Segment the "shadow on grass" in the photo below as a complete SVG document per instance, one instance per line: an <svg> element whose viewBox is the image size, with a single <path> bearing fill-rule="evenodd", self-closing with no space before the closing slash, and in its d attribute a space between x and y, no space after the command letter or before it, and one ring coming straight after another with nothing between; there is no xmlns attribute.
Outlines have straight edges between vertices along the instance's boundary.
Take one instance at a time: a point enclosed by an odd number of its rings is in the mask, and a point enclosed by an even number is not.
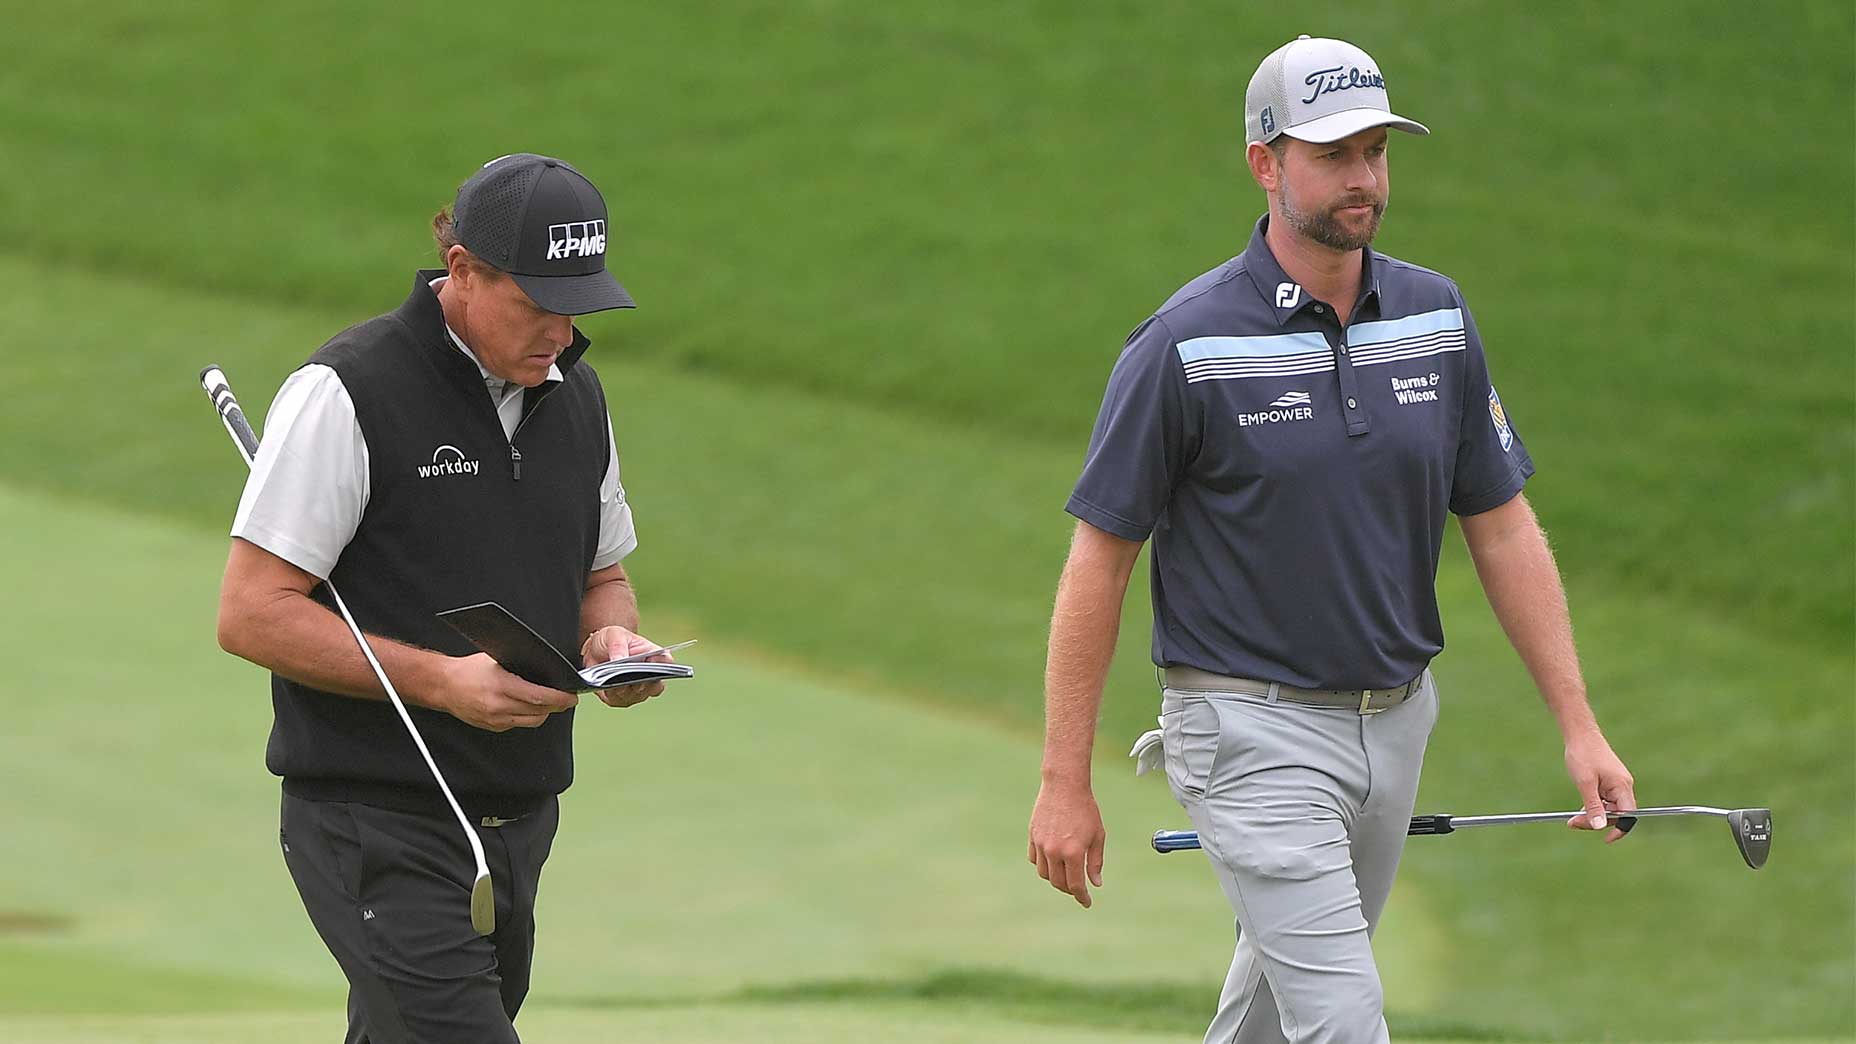
<svg viewBox="0 0 1856 1044"><path fill-rule="evenodd" d="M1197 1037L1208 1023L1219 986L1212 984L1082 982L1049 979L1013 971L958 966L911 979L832 979L749 986L729 993L695 997L560 996L547 998L548 1005L597 1009L674 1007L696 1004L769 1004L890 1003L927 1004L1035 1023L1142 1032L1173 1033ZM1388 1019L1394 1038L1444 1038L1461 1041L1543 1040L1427 1016L1393 1016Z"/></svg>

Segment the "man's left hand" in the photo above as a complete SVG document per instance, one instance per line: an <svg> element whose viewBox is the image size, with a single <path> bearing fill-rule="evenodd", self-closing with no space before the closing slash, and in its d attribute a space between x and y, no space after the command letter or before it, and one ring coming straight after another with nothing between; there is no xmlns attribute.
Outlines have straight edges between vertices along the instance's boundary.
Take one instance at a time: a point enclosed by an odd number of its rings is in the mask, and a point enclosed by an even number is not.
<svg viewBox="0 0 1856 1044"><path fill-rule="evenodd" d="M1569 775L1580 793L1585 811L1569 820L1568 826L1574 829L1603 830L1618 816L1638 807L1634 792L1634 781L1629 771L1613 751L1601 733L1595 731L1568 741L1565 747L1565 762ZM1613 825L1604 839L1607 844L1614 843L1626 835Z"/></svg>
<svg viewBox="0 0 1856 1044"><path fill-rule="evenodd" d="M590 635L582 647L583 666L591 666L659 648L658 644L621 626L614 625L601 628ZM601 701L611 707L629 707L664 692L664 684L660 679L597 691ZM667 653L649 658L653 662L672 662L672 657Z"/></svg>

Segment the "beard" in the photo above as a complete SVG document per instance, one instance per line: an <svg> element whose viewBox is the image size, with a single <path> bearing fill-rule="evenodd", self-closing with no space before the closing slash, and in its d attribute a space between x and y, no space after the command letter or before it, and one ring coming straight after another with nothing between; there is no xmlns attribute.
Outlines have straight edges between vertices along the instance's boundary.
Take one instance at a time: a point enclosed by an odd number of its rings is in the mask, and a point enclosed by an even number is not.
<svg viewBox="0 0 1856 1044"><path fill-rule="evenodd" d="M1388 202L1383 198L1367 197L1345 198L1330 207L1312 211L1302 210L1292 198L1286 180L1282 183L1280 204L1284 219L1289 226L1304 237L1336 251L1349 252L1364 248L1374 239L1379 227ZM1365 228L1355 231L1343 225L1337 212L1347 206L1369 205L1373 208Z"/></svg>

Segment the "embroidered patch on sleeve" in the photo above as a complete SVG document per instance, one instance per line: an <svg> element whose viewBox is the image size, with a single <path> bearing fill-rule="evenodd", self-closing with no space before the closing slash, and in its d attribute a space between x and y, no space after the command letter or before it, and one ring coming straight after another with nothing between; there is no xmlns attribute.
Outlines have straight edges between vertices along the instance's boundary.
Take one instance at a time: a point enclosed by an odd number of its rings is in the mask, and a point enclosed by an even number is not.
<svg viewBox="0 0 1856 1044"><path fill-rule="evenodd" d="M1510 451L1514 438L1511 427L1503 406L1495 390L1492 385L1489 390L1488 403L1490 415L1504 453Z"/></svg>

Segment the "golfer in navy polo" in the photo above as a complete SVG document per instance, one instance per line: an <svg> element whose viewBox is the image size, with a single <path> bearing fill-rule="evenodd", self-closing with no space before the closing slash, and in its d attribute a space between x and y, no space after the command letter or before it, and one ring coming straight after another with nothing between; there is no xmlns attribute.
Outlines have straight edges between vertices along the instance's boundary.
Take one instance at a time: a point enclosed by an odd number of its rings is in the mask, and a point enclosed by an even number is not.
<svg viewBox="0 0 1856 1044"><path fill-rule="evenodd" d="M1142 543L1152 538L1153 659L1164 671L1160 735L1169 785L1191 819L1237 917L1237 950L1206 1041L1359 1043L1388 1040L1370 939L1391 889L1439 700L1428 666L1444 645L1434 586L1446 515L1455 512L1491 605L1559 724L1568 770L1585 806L1570 826L1601 831L1615 811L1636 808L1631 775L1604 738L1587 703L1556 563L1521 490L1535 469L1492 382L1473 319L1450 279L1369 249L1388 199L1387 130L1426 135L1426 127L1391 113L1384 78L1368 54L1342 41L1300 37L1264 59L1246 93L1247 166L1269 201L1243 254L1186 284L1132 334L1115 366L1068 511L1080 520L1056 598L1047 669L1047 736L1028 854L1040 875L1087 907L1101 878L1105 830L1089 782L1095 722L1126 585Z"/></svg>

